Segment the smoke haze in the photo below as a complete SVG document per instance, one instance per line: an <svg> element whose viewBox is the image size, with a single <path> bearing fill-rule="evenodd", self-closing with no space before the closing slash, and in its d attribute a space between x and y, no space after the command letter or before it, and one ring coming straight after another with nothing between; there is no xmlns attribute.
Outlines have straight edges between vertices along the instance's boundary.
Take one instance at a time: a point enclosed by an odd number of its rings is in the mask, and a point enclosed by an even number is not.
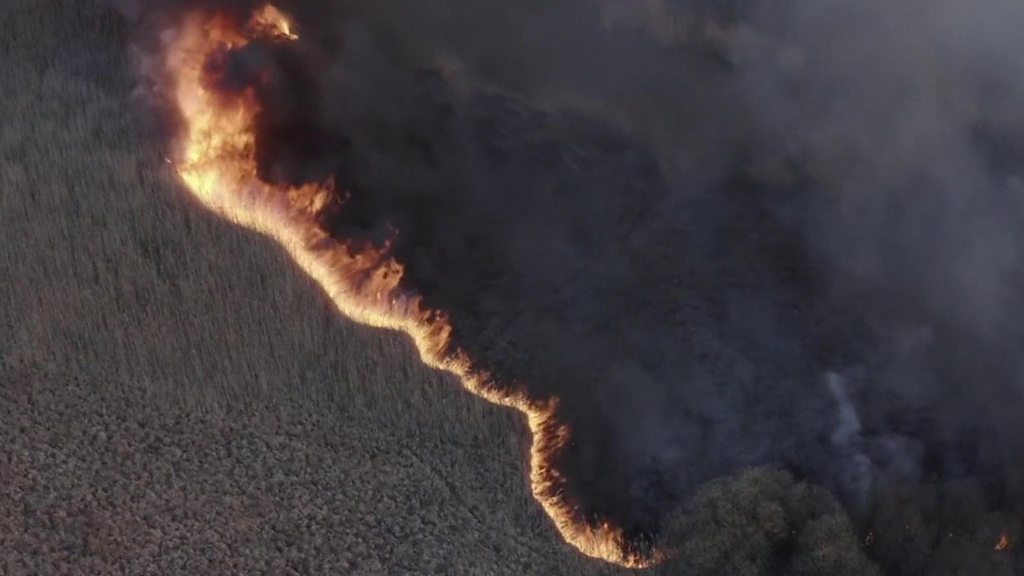
<svg viewBox="0 0 1024 576"><path fill-rule="evenodd" d="M409 288L451 315L456 341L509 386L522 386L532 398L559 397L559 415L574 431L560 464L582 509L617 522L639 539L657 537L666 514L706 482L751 466L776 466L832 492L859 526L879 533L873 556L891 574L933 574L942 544L932 537L911 545L896 537L916 518L946 528L1014 530L1024 508L1024 438L1022 362L1024 283L1019 255L1024 246L1024 5L1015 0L784 0L625 0L296 2L277 4L294 16L302 40L286 47L255 44L224 56L220 78L226 91L259 85L262 108L258 154L263 178L291 184L333 178L350 197L322 220L333 235L378 244L391 237ZM196 6L248 11L252 2L118 1L139 24L141 42Z"/></svg>

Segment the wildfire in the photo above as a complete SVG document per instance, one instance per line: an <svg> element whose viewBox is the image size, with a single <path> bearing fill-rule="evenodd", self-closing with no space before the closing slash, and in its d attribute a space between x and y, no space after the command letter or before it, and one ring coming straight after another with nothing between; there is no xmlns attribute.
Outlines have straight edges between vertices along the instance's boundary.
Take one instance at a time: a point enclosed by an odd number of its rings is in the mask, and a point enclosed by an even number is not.
<svg viewBox="0 0 1024 576"><path fill-rule="evenodd" d="M558 399L535 400L496 385L488 373L475 367L465 351L451 344L451 326L444 312L427 308L419 296L398 288L404 267L391 256L389 246L373 248L334 239L317 225L317 214L336 194L333 182L292 187L266 183L257 177L254 121L260 105L251 90L230 99L215 93L204 83L204 68L211 54L221 50L241 47L254 40L285 42L297 40L287 16L269 4L253 13L249 21L241 25L222 15L197 12L186 19L164 45L163 64L174 83L173 95L183 121L182 152L176 170L195 198L212 211L233 222L274 238L325 291L342 314L365 325L403 331L412 337L424 364L453 373L467 390L492 403L515 409L525 414L532 437L530 468L531 491L565 540L586 555L629 567L646 567L659 561L657 557L636 552L620 529L600 519L583 519L564 498L564 478L550 462L568 441L570 430L555 418Z"/></svg>
<svg viewBox="0 0 1024 576"><path fill-rule="evenodd" d="M267 4L254 12L250 20L250 25L260 30L258 36L265 36L278 37L288 40L297 40L299 36L291 31L292 26L290 20L279 10L271 4Z"/></svg>
<svg viewBox="0 0 1024 576"><path fill-rule="evenodd" d="M1010 550L1013 546L1013 544L1006 532L1002 532L999 537L998 541L994 547L994 551L1000 552L1004 552Z"/></svg>

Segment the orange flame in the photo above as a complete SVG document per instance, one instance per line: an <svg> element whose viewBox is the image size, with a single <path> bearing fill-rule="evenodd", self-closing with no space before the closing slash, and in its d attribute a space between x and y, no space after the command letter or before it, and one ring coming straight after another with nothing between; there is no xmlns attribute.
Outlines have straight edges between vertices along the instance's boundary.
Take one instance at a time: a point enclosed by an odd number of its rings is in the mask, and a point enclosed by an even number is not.
<svg viewBox="0 0 1024 576"><path fill-rule="evenodd" d="M619 528L599 519L584 520L563 497L564 477L550 462L567 443L571 431L556 419L557 397L539 401L497 386L487 373L474 367L466 352L450 343L451 326L444 312L427 309L420 297L398 289L404 268L389 253L389 246L369 248L334 239L316 224L316 215L336 194L332 182L291 187L261 182L256 173L254 118L259 106L252 92L229 101L205 88L202 70L209 56L219 49L241 47L253 39L280 42L297 40L287 16L269 4L255 12L243 27L218 14L194 13L165 41L163 65L174 82L174 98L184 123L181 156L176 166L180 176L197 201L224 218L273 238L286 249L295 261L323 288L343 315L369 326L399 330L411 336L424 364L453 373L468 391L495 404L516 409L525 415L532 438L529 466L532 493L566 541L585 555L635 569L652 565L661 558L636 552Z"/></svg>
<svg viewBox="0 0 1024 576"><path fill-rule="evenodd" d="M1013 546L1013 544L1006 532L1002 532L999 537L998 541L994 547L994 551L1000 552L1004 552L1010 550Z"/></svg>

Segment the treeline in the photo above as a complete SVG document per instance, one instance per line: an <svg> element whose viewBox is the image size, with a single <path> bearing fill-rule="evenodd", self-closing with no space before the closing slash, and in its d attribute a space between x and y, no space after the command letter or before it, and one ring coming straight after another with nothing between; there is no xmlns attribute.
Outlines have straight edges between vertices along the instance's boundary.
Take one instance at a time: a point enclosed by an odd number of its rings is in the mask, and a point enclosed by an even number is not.
<svg viewBox="0 0 1024 576"><path fill-rule="evenodd" d="M765 469L751 469L731 477L709 482L686 504L668 516L660 539L664 548L673 552L673 558L655 571L662 576L1013 576L1020 522L1002 513L984 512L984 492L972 482L880 491L868 522L871 526L855 527L840 504L823 488L799 481L787 472Z"/></svg>

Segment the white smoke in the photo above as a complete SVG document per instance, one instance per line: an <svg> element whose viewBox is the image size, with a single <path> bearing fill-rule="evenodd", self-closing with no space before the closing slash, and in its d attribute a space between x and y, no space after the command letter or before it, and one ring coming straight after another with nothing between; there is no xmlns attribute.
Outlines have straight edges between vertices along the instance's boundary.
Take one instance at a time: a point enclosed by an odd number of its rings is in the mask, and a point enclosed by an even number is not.
<svg viewBox="0 0 1024 576"><path fill-rule="evenodd" d="M847 390L847 381L845 377L834 372L827 372L826 382L830 392L837 405L837 423L830 437L831 444L838 452L838 457L841 463L841 470L839 480L846 497L856 509L862 511L866 509L871 482L871 474L872 464L870 458L864 453L860 419Z"/></svg>

